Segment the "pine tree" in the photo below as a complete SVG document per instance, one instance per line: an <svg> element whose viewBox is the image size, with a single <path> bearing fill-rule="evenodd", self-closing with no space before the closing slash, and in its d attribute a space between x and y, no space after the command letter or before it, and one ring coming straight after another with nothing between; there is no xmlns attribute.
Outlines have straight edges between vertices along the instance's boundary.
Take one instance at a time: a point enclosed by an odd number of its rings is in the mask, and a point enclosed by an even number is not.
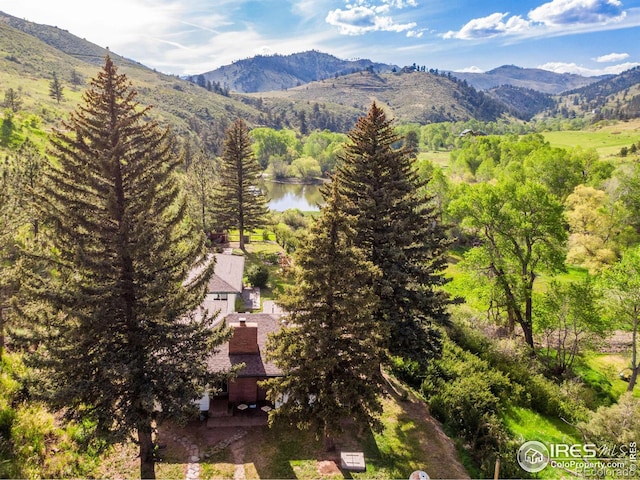
<svg viewBox="0 0 640 480"><path fill-rule="evenodd" d="M5 93L4 101L2 105L6 108L10 109L12 112L17 113L22 107L23 102L19 90L14 90L13 88L9 88Z"/></svg>
<svg viewBox="0 0 640 480"><path fill-rule="evenodd" d="M10 300L15 290L13 271L16 257L14 236L20 223L16 218L18 213L16 197L14 189L15 181L15 171L9 157L0 160L0 260L0 305L0 363L4 354L5 342L5 333Z"/></svg>
<svg viewBox="0 0 640 480"><path fill-rule="evenodd" d="M63 98L63 90L64 88L58 78L57 74L54 72L52 75L52 79L49 85L49 96L53 98L59 104Z"/></svg>
<svg viewBox="0 0 640 480"><path fill-rule="evenodd" d="M191 314L200 302L214 265L209 265L187 279L194 265L204 265L203 237L196 234L185 216L186 205L178 189L174 174L180 159L172 154L172 137L147 117L148 108L141 108L135 99L136 95L125 75L120 75L108 56L103 69L91 82L82 102L65 125L65 130L54 133L42 194L37 201L43 217L43 236L49 235L51 244L39 254L49 262L48 276L25 272L28 293L49 306L45 335L34 359L47 374L42 389L50 392L50 400L71 415L86 415L95 420L98 433L109 441L120 441L135 433L139 445L141 478L154 478L153 420L185 413L201 394L207 375L203 354L224 340L220 329L211 329L211 317L198 320Z"/></svg>
<svg viewBox="0 0 640 480"><path fill-rule="evenodd" d="M242 120L237 120L226 132L220 170L220 183L216 207L217 219L221 227L226 229L235 227L239 229L240 237L240 248L244 250L244 232L264 225L268 209L266 200L258 186L258 180L261 172L260 167L253 154L248 128Z"/></svg>
<svg viewBox="0 0 640 480"><path fill-rule="evenodd" d="M400 140L383 111L374 102L366 117L361 117L354 128L348 135L350 140L339 160L335 181L346 200L343 207L348 214L356 218L355 229L357 233L355 244L365 252L366 257L383 273L374 288L379 300L379 306L374 317L379 320L385 348L390 356L398 356L423 364L440 351L440 336L434 325L446 322L449 299L439 287L445 282L442 273L446 265L446 248L449 243L432 201L425 193L425 183L420 180L412 164L412 151L406 148L394 149L393 145Z"/></svg>
<svg viewBox="0 0 640 480"><path fill-rule="evenodd" d="M283 370L284 376L269 381L269 396L274 401L285 394L288 398L284 405L273 411L271 420L283 418L300 427L311 427L319 436L324 436L326 449L331 449L345 419L352 418L361 429L368 425L378 429L380 425L376 415L382 411L379 396L382 381L379 368L379 339L376 331L370 329L376 299L371 285L379 272L353 244L352 220L338 207L344 200L334 188L320 218L311 228L309 236L296 250L297 277L294 287L278 301L289 314L287 325L270 339L269 350L277 365Z"/></svg>
<svg viewBox="0 0 640 480"><path fill-rule="evenodd" d="M198 149L198 146L194 152L191 146L187 144L184 148L182 153L183 163L186 169L186 176L185 181L190 200L192 214L192 218L200 220L201 227L203 232L207 232L211 225L211 211L213 207L215 199L213 193L215 183L214 179L216 166L213 159L206 154L203 149Z"/></svg>

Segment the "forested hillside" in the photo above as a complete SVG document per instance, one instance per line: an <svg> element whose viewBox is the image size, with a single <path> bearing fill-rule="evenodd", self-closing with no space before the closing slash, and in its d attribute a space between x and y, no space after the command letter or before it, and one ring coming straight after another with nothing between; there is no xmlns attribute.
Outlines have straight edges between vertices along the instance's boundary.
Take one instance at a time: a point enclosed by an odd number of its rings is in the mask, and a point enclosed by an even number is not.
<svg viewBox="0 0 640 480"><path fill-rule="evenodd" d="M288 89L308 83L367 70L383 73L391 71L399 67L375 62L366 59L352 60L342 60L325 53L314 51L310 51L289 55L258 55L248 59L238 60L230 65L221 67L212 71L189 77L190 80L200 84L207 81L216 83L226 90L241 93L264 92Z"/></svg>
<svg viewBox="0 0 640 480"><path fill-rule="evenodd" d="M574 115L583 115L591 112L595 121L603 119L615 119L622 120L640 117L640 68L636 67L614 77L577 89L565 93L558 101L560 112L563 116ZM556 108L555 113L559 113Z"/></svg>
<svg viewBox="0 0 640 480"><path fill-rule="evenodd" d="M453 72L450 73L461 80L465 80L479 90L487 90L506 85L539 91L548 94L558 94L586 86L607 78L599 77L588 77L572 74L561 74L540 69L524 68L513 65L506 65L481 73Z"/></svg>
<svg viewBox="0 0 640 480"><path fill-rule="evenodd" d="M477 91L464 82L457 82L452 76L411 70L382 74L366 71L312 83L281 92L271 92L260 94L264 101L274 102L278 99L301 102L326 102L354 108L359 111L374 100L384 106L396 119L407 122L427 123L449 121L462 121L474 118L485 121L494 121L507 112L507 106L484 93Z"/></svg>

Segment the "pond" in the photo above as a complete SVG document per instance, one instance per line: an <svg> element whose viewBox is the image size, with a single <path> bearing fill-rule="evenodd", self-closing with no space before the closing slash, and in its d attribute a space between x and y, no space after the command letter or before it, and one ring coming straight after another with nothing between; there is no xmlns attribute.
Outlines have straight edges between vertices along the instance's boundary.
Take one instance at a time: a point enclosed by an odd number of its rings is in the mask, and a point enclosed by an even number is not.
<svg viewBox="0 0 640 480"><path fill-rule="evenodd" d="M320 191L321 184L305 184L287 183L268 181L264 181L264 188L265 194L269 200L268 204L270 209L276 211L282 211L290 209L298 209L302 211L318 211L320 206L324 203L322 195Z"/></svg>

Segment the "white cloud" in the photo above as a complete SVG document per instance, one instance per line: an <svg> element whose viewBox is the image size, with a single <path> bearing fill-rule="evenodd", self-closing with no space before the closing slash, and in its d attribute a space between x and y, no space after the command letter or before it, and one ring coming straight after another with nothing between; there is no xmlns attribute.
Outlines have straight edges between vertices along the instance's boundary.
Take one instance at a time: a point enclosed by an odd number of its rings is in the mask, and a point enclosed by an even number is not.
<svg viewBox="0 0 640 480"><path fill-rule="evenodd" d="M454 73L456 72L461 73L484 73L484 70L476 66L469 66L471 67L467 67L460 69L455 70Z"/></svg>
<svg viewBox="0 0 640 480"><path fill-rule="evenodd" d="M407 36L421 36L422 32L414 28L418 25L414 22L398 23L389 15L393 9L400 10L409 7L417 6L416 0L382 0L377 3L369 0L355 0L354 4L347 2L346 9L335 9L328 12L325 20L328 24L339 27L341 35L361 35L366 33L379 31L396 32L407 32Z"/></svg>
<svg viewBox="0 0 640 480"><path fill-rule="evenodd" d="M510 14L508 13L495 13L488 16L471 20L457 32L451 31L444 34L442 38L455 38L462 39L489 38L499 36L512 34L525 31L530 28L530 22L524 19L520 16L510 16L505 23L504 19Z"/></svg>
<svg viewBox="0 0 640 480"><path fill-rule="evenodd" d="M628 58L629 58L629 54L627 53L611 53L609 54L600 56L593 59L597 62L602 63L606 63L619 62Z"/></svg>
<svg viewBox="0 0 640 480"><path fill-rule="evenodd" d="M629 62L610 66L600 69L594 69L575 64L576 63L552 62L547 63L536 67L538 68L558 73L567 73L576 74L584 76L596 76L610 74L618 74L640 65L640 63L634 62Z"/></svg>
<svg viewBox="0 0 640 480"><path fill-rule="evenodd" d="M626 14L622 9L622 3L617 0L553 0L530 11L528 16L532 21L551 26L555 26L581 24L602 24L622 20Z"/></svg>
<svg viewBox="0 0 640 480"><path fill-rule="evenodd" d="M487 16L470 20L459 31L449 31L441 36L446 39L456 38L466 40L504 36L537 36L549 34L560 35L580 31L585 31L585 26L590 31L594 31L607 29L609 25L620 22L626 18L627 12L623 10L620 0L552 0L528 12L526 19L519 15L508 16L511 14L498 12Z"/></svg>

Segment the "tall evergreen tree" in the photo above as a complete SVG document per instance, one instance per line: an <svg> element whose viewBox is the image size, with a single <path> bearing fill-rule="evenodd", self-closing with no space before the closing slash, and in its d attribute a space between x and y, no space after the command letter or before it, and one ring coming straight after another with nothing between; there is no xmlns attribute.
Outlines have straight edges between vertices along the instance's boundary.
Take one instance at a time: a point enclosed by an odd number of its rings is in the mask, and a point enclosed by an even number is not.
<svg viewBox="0 0 640 480"><path fill-rule="evenodd" d="M13 273L16 255L14 236L19 225L17 217L18 212L15 191L15 171L12 167L12 161L6 157L0 160L0 362L4 354L5 342L5 332L8 313L9 301L15 290L15 285Z"/></svg>
<svg viewBox="0 0 640 480"><path fill-rule="evenodd" d="M33 235L37 237L39 227L38 218L34 211L34 196L39 186L44 159L36 145L27 137L18 150L16 158L14 163L15 191L17 205L22 215L27 216L33 228Z"/></svg>
<svg viewBox="0 0 640 480"><path fill-rule="evenodd" d="M248 128L242 120L237 120L227 129L221 161L219 190L217 198L216 218L222 228L238 228L240 235L240 248L244 250L245 246L244 237L245 232L264 225L268 211L267 201L258 186L258 181L261 169L253 154Z"/></svg>
<svg viewBox="0 0 640 480"><path fill-rule="evenodd" d="M185 180L187 189L190 199L192 218L200 220L201 227L203 232L207 232L211 226L211 211L213 207L215 199L213 193L215 182L214 178L215 174L216 166L213 159L208 156L203 150L196 147L196 151L192 151L192 147L187 144L183 150L183 163L186 169L186 176Z"/></svg>
<svg viewBox="0 0 640 480"><path fill-rule="evenodd" d="M442 273L446 265L446 248L449 243L432 201L425 193L426 182L420 180L413 166L411 149L404 148L394 149L393 145L400 140L385 112L374 103L365 117L361 117L348 135L350 141L340 156L335 180L346 200L343 207L348 214L356 217L356 232L355 245L363 249L367 258L381 270L382 276L376 281L375 288L379 303L375 317L379 322L388 354L423 363L440 352L440 336L432 324L446 322L448 298L440 286L445 282Z"/></svg>
<svg viewBox="0 0 640 480"><path fill-rule="evenodd" d="M320 436L324 436L326 449L332 449L335 435L340 433L344 419L352 418L361 428L370 425L377 429L380 425L376 417L381 411L379 396L382 380L379 368L380 339L377 332L370 329L372 315L377 301L372 285L379 272L354 245L353 219L345 215L339 206L344 200L334 187L318 221L311 227L309 235L296 251L297 278L294 287L278 301L289 314L288 324L270 339L270 354L285 375L269 381L269 396L273 401L284 395L289 396L284 405L272 412L272 419L283 417L300 427L310 427Z"/></svg>
<svg viewBox="0 0 640 480"><path fill-rule="evenodd" d="M154 442L152 437L153 419L185 412L201 394L207 375L203 354L224 340L221 329L211 329L211 318L196 319L192 314L204 295L205 285L214 265L204 266L203 235L196 235L185 215L186 204L178 189L174 173L181 160L172 154L172 137L147 117L148 110L135 101L136 95L125 75L120 74L108 56L102 71L92 80L82 102L65 125L65 130L54 133L42 194L37 199L44 220L42 237L49 236L50 245L39 254L49 263L49 277L26 272L29 294L50 306L45 335L34 359L46 373L51 400L72 415L87 415L97 422L97 432L109 441L120 441L135 433L139 445L141 478L155 478ZM200 273L188 276L197 265Z"/></svg>
<svg viewBox="0 0 640 480"><path fill-rule="evenodd" d="M49 96L53 98L59 104L63 98L63 90L64 88L58 78L57 74L54 71L52 74L52 79L49 85Z"/></svg>

